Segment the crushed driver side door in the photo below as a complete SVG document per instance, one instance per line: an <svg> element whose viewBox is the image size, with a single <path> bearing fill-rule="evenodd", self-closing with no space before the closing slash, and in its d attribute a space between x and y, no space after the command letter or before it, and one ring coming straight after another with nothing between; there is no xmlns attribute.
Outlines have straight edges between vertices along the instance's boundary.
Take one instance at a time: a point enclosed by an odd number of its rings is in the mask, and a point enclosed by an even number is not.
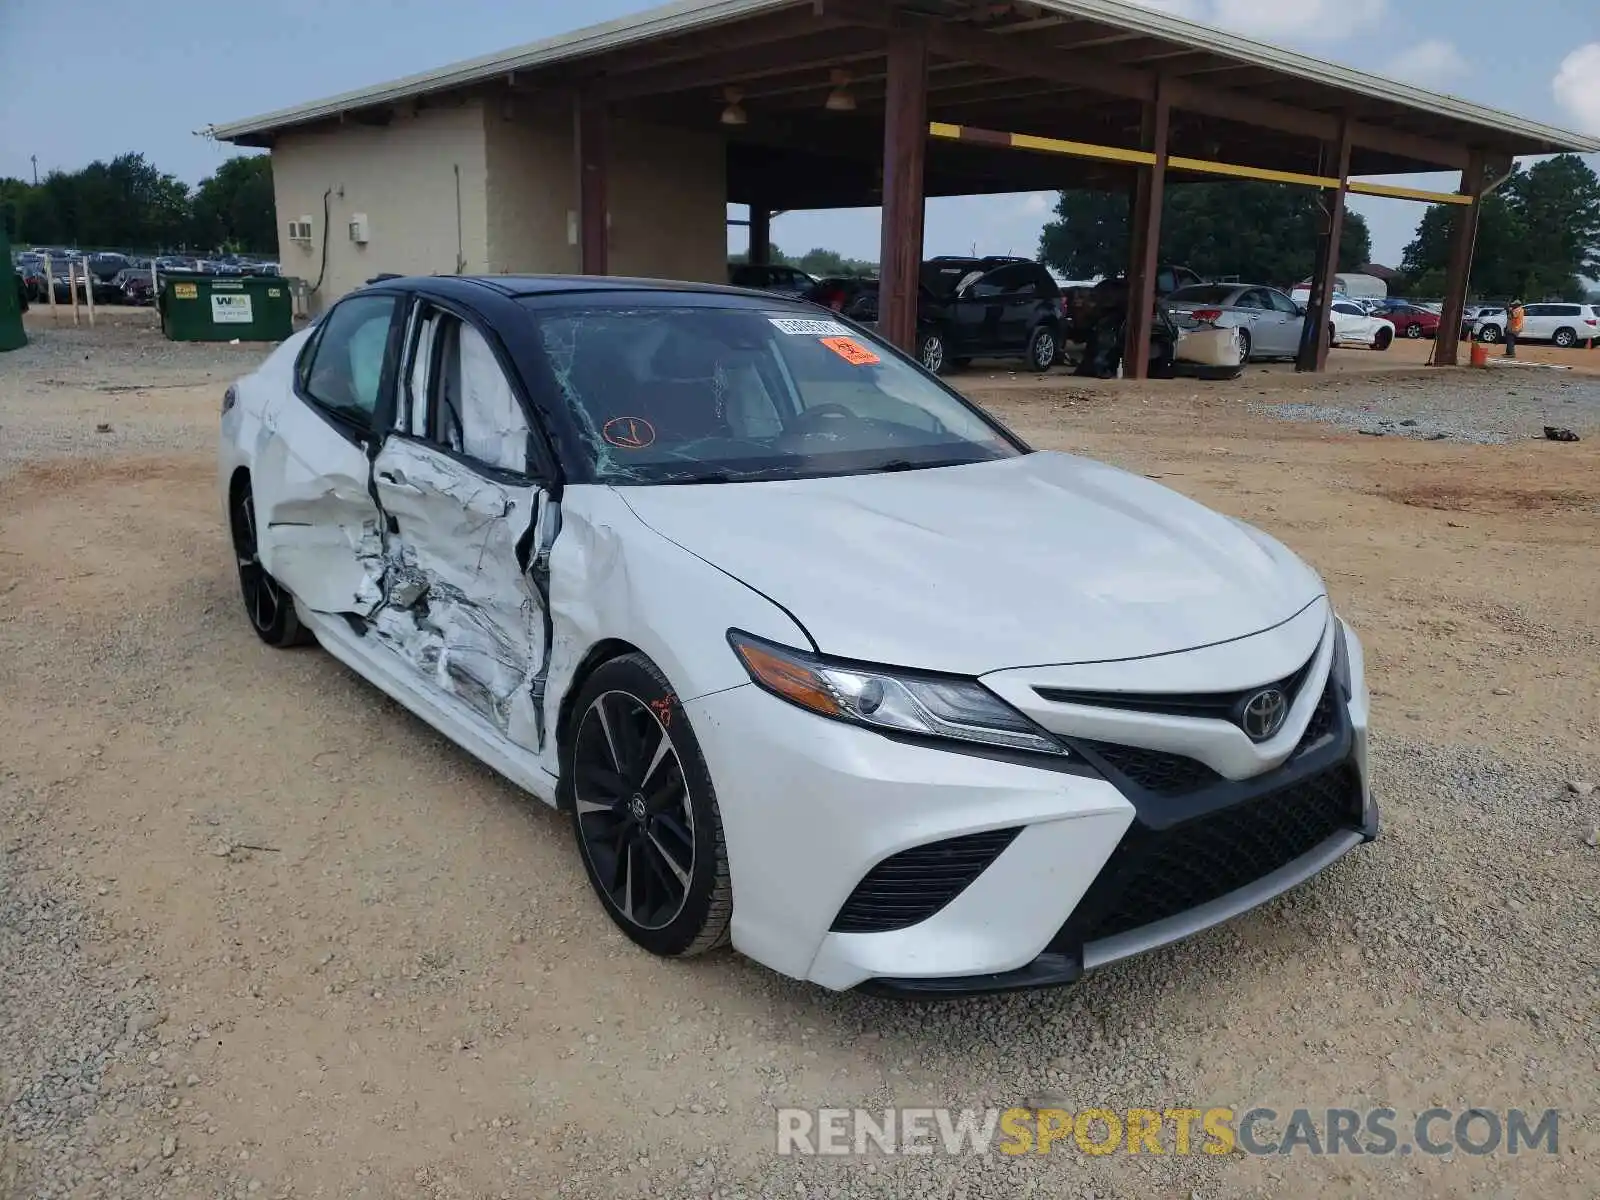
<svg viewBox="0 0 1600 1200"><path fill-rule="evenodd" d="M373 488L385 521L383 599L372 619L372 629L430 688L521 747L537 752L544 743L543 692L550 651L550 617L543 569L559 516L544 486L530 474L533 434L513 373L484 332L468 318L425 300L417 300L408 322L394 420L372 463Z"/></svg>
<svg viewBox="0 0 1600 1200"><path fill-rule="evenodd" d="M306 607L317 612L371 615L380 600L382 572L380 515L370 492L370 449L379 401L392 386L398 356L400 296L390 293L360 293L340 301L324 317L294 365L292 387L276 392L264 408L252 458L251 477L258 543L263 566Z"/></svg>

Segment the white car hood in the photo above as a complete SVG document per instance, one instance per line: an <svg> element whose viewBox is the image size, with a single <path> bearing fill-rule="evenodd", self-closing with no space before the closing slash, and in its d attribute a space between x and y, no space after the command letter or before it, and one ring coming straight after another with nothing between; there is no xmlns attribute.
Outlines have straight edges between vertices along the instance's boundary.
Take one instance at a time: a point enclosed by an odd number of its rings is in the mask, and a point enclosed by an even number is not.
<svg viewBox="0 0 1600 1200"><path fill-rule="evenodd" d="M1142 477L1071 455L1043 452L995 462L895 473L772 482L624 487L617 490L646 525L788 609L827 655L969 675L1015 666L1105 661L1162 654L1244 637L1287 620L1324 593L1320 578L1276 541Z"/></svg>

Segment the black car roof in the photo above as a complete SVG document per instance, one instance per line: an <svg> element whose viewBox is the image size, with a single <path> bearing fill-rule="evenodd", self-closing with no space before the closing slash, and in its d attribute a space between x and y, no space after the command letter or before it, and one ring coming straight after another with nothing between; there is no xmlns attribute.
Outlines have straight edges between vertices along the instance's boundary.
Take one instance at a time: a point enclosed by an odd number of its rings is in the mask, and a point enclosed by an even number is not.
<svg viewBox="0 0 1600 1200"><path fill-rule="evenodd" d="M475 292L487 291L509 298L529 296L605 292L639 292L703 294L718 294L780 302L784 299L762 291L709 283L609 276L555 275L495 275L491 276L414 276L384 279L386 285L433 290L448 295L454 293L466 298Z"/></svg>

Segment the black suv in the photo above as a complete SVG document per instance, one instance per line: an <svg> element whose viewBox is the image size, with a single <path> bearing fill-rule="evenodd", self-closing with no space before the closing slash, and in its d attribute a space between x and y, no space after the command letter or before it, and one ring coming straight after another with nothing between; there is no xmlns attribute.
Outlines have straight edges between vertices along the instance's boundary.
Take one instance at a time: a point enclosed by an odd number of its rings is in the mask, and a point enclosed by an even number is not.
<svg viewBox="0 0 1600 1200"><path fill-rule="evenodd" d="M1061 291L1046 269L1032 259L941 257L926 261L921 267L916 356L923 366L937 374L966 365L974 358L1022 358L1033 370L1046 371L1057 362L1061 344ZM846 307L845 314L863 322L877 321L877 296L875 286Z"/></svg>

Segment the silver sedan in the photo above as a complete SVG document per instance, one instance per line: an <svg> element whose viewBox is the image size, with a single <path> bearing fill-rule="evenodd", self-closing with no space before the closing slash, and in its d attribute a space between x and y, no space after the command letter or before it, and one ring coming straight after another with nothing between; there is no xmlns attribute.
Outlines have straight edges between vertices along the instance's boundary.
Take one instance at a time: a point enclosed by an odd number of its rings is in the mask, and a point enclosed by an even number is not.
<svg viewBox="0 0 1600 1200"><path fill-rule="evenodd" d="M1180 330L1211 327L1240 328L1244 362L1277 357L1291 358L1298 355L1304 320L1303 310L1287 294L1268 286L1248 284L1196 284L1177 289L1165 299Z"/></svg>

